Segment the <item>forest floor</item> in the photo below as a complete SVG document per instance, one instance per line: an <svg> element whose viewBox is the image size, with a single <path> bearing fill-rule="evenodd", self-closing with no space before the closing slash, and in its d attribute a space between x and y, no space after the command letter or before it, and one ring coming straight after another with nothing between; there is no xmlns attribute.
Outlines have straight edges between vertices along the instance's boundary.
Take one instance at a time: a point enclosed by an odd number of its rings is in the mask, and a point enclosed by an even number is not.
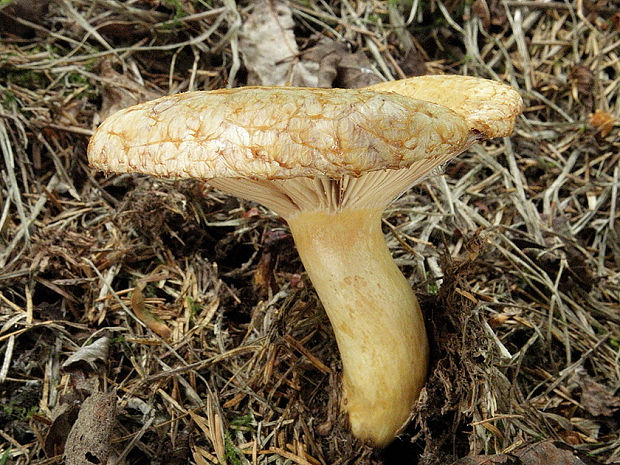
<svg viewBox="0 0 620 465"><path fill-rule="evenodd" d="M75 450L101 451L117 464L482 464L620 464L620 13L619 1L407 0L266 1L204 0L0 0L0 464L44 464L67 463L98 463L95 452L76 462ZM105 174L89 167L86 154L89 137L104 118L120 108L168 94L253 84L354 87L421 74L462 74L504 81L519 91L526 105L512 136L477 145L391 203L383 218L384 234L394 258L420 298L431 341L430 375L408 425L389 448L376 450L353 439L339 410L341 365L331 326L299 259L286 223L267 208L222 194L200 181L162 180L143 175Z"/></svg>

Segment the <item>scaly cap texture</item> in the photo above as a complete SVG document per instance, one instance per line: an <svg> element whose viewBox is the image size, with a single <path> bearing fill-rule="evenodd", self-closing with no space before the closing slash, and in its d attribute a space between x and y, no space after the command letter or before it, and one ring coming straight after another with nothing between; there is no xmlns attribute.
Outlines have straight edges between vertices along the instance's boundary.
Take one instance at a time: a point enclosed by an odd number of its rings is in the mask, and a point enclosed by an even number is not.
<svg viewBox="0 0 620 465"><path fill-rule="evenodd" d="M108 172L136 172L167 177L189 177L208 180L219 177L265 179L322 176L338 178L348 175L358 176L367 171L405 168L422 159L442 161L461 152L477 139L464 118L446 107L396 94L363 89L330 89L267 87L248 87L242 88L191 92L165 97L121 110L104 121L90 141L88 155L91 165Z"/></svg>

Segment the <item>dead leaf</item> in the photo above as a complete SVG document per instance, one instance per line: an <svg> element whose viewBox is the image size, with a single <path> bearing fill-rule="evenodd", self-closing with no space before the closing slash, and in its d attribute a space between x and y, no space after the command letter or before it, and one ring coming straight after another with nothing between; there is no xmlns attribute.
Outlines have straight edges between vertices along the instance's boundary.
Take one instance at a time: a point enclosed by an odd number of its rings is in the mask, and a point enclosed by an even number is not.
<svg viewBox="0 0 620 465"><path fill-rule="evenodd" d="M616 118L612 115L602 110L597 110L592 114L590 116L589 123L592 127L596 128L599 133L603 138L607 136L613 127L616 122Z"/></svg>
<svg viewBox="0 0 620 465"><path fill-rule="evenodd" d="M69 357L61 366L62 370L67 371L71 371L76 369L78 365L87 364L92 370L96 370L96 361L105 361L108 357L110 337L105 336L96 340L90 344L82 347Z"/></svg>
<svg viewBox="0 0 620 465"><path fill-rule="evenodd" d="M542 442L531 445L522 447L509 454L500 454L485 456L473 456L462 458L451 465L557 465L586 465L583 461L570 450L563 449L550 442ZM588 461L589 465L594 465L597 463Z"/></svg>
<svg viewBox="0 0 620 465"><path fill-rule="evenodd" d="M299 52L293 31L294 23L291 10L288 1L277 1L260 0L255 3L252 12L241 28L239 45L248 73L248 85L282 86L287 85L316 87L318 82L316 72L308 69L299 59Z"/></svg>
<svg viewBox="0 0 620 465"><path fill-rule="evenodd" d="M508 19L505 7L502 1L496 0L491 0L490 8L491 18L491 25L495 26L504 27L508 23Z"/></svg>
<svg viewBox="0 0 620 465"><path fill-rule="evenodd" d="M357 88L366 87L382 81L373 70L369 59L363 52L358 50L356 53L348 53L343 56L338 66L338 77L337 79L338 87L349 88Z"/></svg>
<svg viewBox="0 0 620 465"><path fill-rule="evenodd" d="M502 27L506 25L507 19L506 11L504 5L498 0L475 0L471 6L471 15L479 17L482 23L482 27L487 30L493 26L497 26ZM470 14L464 14L464 19L470 19Z"/></svg>
<svg viewBox="0 0 620 465"><path fill-rule="evenodd" d="M143 290L145 286L144 282L136 285L131 298L131 306L134 313L139 319L158 335L166 339L170 337L172 333L169 327L150 312L146 308L144 297L142 290Z"/></svg>
<svg viewBox="0 0 620 465"><path fill-rule="evenodd" d="M611 394L606 387L589 377L585 377L581 382L582 393L580 403L587 412L594 416L612 417L620 408L620 398Z"/></svg>
<svg viewBox="0 0 620 465"><path fill-rule="evenodd" d="M274 258L272 252L268 247L262 252L253 277L253 285L254 289L261 298L264 298L268 296L270 291L273 291L275 287L274 264Z"/></svg>
<svg viewBox="0 0 620 465"><path fill-rule="evenodd" d="M491 20L490 14L490 10L486 0L475 0L471 6L471 10L475 15L479 17L482 22L483 28L488 30L490 26Z"/></svg>
<svg viewBox="0 0 620 465"><path fill-rule="evenodd" d="M130 40L136 42L145 36L149 33L149 26L147 22L142 22L138 19L130 21L125 20L123 17L108 16L102 23L97 25L97 31L108 40L122 40L126 41Z"/></svg>
<svg viewBox="0 0 620 465"><path fill-rule="evenodd" d="M572 87L571 91L574 99L581 102L587 109L591 109L593 105L592 91L594 84L594 75L588 67L581 65L574 65L569 74L569 81Z"/></svg>
<svg viewBox="0 0 620 465"><path fill-rule="evenodd" d="M77 419L79 411L79 406L75 403L65 403L58 406L54 413L54 419L46 435L43 448L45 453L48 458L64 454L65 441Z"/></svg>
<svg viewBox="0 0 620 465"><path fill-rule="evenodd" d="M266 231L263 237L263 244L264 248L258 263L253 279L254 288L259 295L264 298L268 296L269 292L276 293L278 290L275 274L275 266L283 246L290 248L292 237L288 232L279 229Z"/></svg>
<svg viewBox="0 0 620 465"><path fill-rule="evenodd" d="M338 66L348 51L344 44L330 40L326 40L303 52L303 60L306 64L313 63L317 70L317 87L327 88L331 88L338 75Z"/></svg>
<svg viewBox="0 0 620 465"><path fill-rule="evenodd" d="M415 47L407 51L400 61L399 60L399 65L406 76L410 77L424 75L429 73L428 68L426 64L424 55Z"/></svg>
<svg viewBox="0 0 620 465"><path fill-rule="evenodd" d="M351 53L345 44L329 40L325 40L304 52L302 58L302 63L309 69L317 68L317 87L329 88L333 87L346 88L362 88L380 82L380 78L374 72L366 55L362 52Z"/></svg>
<svg viewBox="0 0 620 465"><path fill-rule="evenodd" d="M458 461L453 463L452 465L523 465L517 461L519 460L504 454L500 455L486 456L472 456L463 458Z"/></svg>
<svg viewBox="0 0 620 465"><path fill-rule="evenodd" d="M0 28L4 33L18 35L16 36L27 37L33 34L36 30L17 20L23 19L29 22L38 23L47 13L49 9L49 0L40 0L36 1L28 0L15 0L8 2L1 2L4 8L0 8Z"/></svg>
<svg viewBox="0 0 620 465"><path fill-rule="evenodd" d="M190 438L195 427L194 422L189 422L183 429L179 431L175 429L175 433L173 433L172 442L169 438L165 440L170 441L169 447L164 448L164 454L162 457L161 463L168 465L183 465L189 463L188 459L190 452Z"/></svg>
<svg viewBox="0 0 620 465"><path fill-rule="evenodd" d="M570 450L561 449L552 443L550 442L542 442L519 450L517 454L524 465L585 465L583 461Z"/></svg>
<svg viewBox="0 0 620 465"><path fill-rule="evenodd" d="M116 421L116 392L106 393L96 392L86 399L81 406L77 419L70 432L65 445L65 465L87 465L91 464L106 465L110 451L110 443L113 427Z"/></svg>

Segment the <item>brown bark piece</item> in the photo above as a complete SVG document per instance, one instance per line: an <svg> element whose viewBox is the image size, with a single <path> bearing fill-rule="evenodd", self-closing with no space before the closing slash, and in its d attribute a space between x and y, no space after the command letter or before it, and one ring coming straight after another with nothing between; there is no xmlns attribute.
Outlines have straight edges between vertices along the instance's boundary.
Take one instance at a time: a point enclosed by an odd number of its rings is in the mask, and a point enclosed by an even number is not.
<svg viewBox="0 0 620 465"><path fill-rule="evenodd" d="M110 451L110 437L116 418L116 392L104 393L96 392L86 399L81 406L77 419L70 432L65 445L65 455L66 465L106 465Z"/></svg>
<svg viewBox="0 0 620 465"><path fill-rule="evenodd" d="M572 451L557 447L554 443L549 441L523 447L518 449L509 454L501 454L485 456L474 456L464 457L451 465L557 465L586 465L577 455L575 455ZM589 462L593 464L597 462Z"/></svg>

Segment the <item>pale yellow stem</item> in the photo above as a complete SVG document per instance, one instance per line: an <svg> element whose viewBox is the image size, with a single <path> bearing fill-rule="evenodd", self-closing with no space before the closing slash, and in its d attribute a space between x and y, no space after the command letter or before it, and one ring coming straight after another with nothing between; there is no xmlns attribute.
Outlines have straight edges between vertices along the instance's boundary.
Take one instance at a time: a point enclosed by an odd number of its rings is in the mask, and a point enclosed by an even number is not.
<svg viewBox="0 0 620 465"><path fill-rule="evenodd" d="M304 266L321 300L333 327L343 364L343 396L342 407L348 414L353 434L378 446L386 446L407 420L426 377L428 358L428 344L423 320L417 299L410 286L394 262L386 245L381 229L381 210L356 209L329 213L316 211L299 213L287 218Z"/></svg>

